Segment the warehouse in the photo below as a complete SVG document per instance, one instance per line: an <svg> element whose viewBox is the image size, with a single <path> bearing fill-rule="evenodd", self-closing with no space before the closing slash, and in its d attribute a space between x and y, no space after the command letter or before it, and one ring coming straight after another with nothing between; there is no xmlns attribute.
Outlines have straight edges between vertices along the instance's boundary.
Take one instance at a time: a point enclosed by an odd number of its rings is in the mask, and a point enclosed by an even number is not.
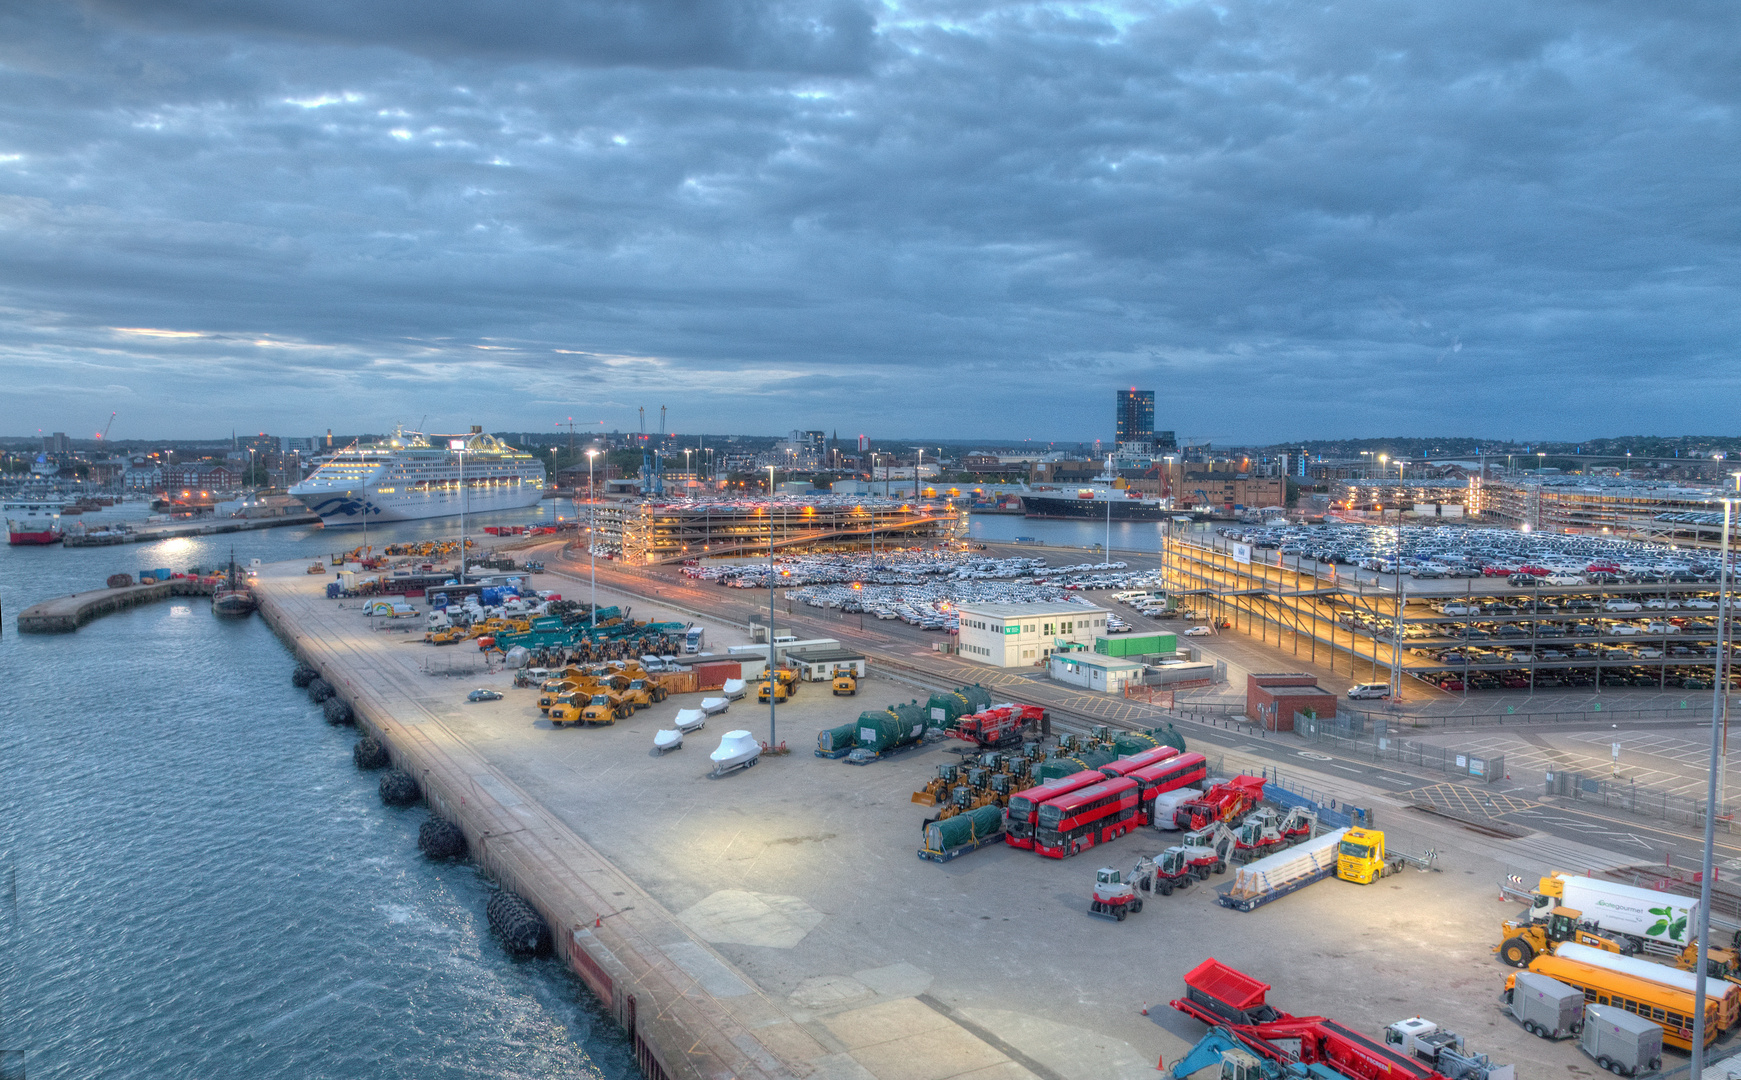
<svg viewBox="0 0 1741 1080"><path fill-rule="evenodd" d="M1074 604L1027 603L1023 604L964 604L959 607L959 655L968 660L999 667L1034 666L1044 663L1051 654L1066 645L1091 646L1095 637L1106 635L1106 610Z"/></svg>

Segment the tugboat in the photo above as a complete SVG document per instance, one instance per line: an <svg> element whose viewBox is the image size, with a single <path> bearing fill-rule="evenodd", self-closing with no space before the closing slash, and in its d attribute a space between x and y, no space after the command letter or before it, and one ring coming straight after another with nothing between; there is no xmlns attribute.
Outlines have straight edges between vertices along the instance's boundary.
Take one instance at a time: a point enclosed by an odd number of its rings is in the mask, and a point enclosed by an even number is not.
<svg viewBox="0 0 1741 1080"><path fill-rule="evenodd" d="M212 611L220 616L245 617L257 609L257 600L245 580L239 579L238 569L233 552L224 581L215 588L212 597Z"/></svg>

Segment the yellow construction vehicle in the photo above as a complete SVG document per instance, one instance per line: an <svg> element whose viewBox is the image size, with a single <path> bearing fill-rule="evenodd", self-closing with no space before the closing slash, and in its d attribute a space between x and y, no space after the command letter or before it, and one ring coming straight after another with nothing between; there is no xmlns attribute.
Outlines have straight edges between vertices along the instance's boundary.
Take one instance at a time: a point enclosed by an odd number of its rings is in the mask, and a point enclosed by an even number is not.
<svg viewBox="0 0 1741 1080"><path fill-rule="evenodd" d="M785 687L785 692L787 697L795 696L800 686L800 673L795 669L782 667L774 669L774 675Z"/></svg>
<svg viewBox="0 0 1741 1080"><path fill-rule="evenodd" d="M1493 948L1504 963L1517 968L1527 967L1536 956L1553 952L1560 943L1570 942L1622 955L1631 955L1637 950L1629 939L1611 937L1581 924L1581 912L1562 907L1551 910L1544 921L1536 922L1523 917L1502 922L1502 942Z"/></svg>
<svg viewBox="0 0 1741 1080"><path fill-rule="evenodd" d="M789 685L783 680L777 678L771 679L765 678L758 684L758 701L765 702L770 701L770 695L777 702L784 702L790 697Z"/></svg>
<svg viewBox="0 0 1741 1080"><path fill-rule="evenodd" d="M616 693L611 691L602 691L593 694L583 709L581 715L583 720L589 725L597 723L612 724L617 720L632 715L635 707Z"/></svg>
<svg viewBox="0 0 1741 1080"><path fill-rule="evenodd" d="M568 691L554 696L552 702L545 710L549 717L553 727L559 728L569 723L580 723L583 719L583 713L591 699L588 694L575 691Z"/></svg>
<svg viewBox="0 0 1741 1080"><path fill-rule="evenodd" d="M582 692L590 694L596 687L584 680L570 679L548 680L541 685L538 705L541 711L548 714L561 695Z"/></svg>
<svg viewBox="0 0 1741 1080"><path fill-rule="evenodd" d="M464 629L450 626L426 633L425 640L434 645L443 645L456 644L465 639L466 633Z"/></svg>
<svg viewBox="0 0 1741 1080"><path fill-rule="evenodd" d="M857 684L856 674L852 670L842 669L834 673L832 685L832 692L834 696L855 696Z"/></svg>
<svg viewBox="0 0 1741 1080"><path fill-rule="evenodd" d="M636 709L648 708L651 704L664 701L668 695L668 691L662 685L645 678L637 678L630 681L626 687L620 691L620 695Z"/></svg>

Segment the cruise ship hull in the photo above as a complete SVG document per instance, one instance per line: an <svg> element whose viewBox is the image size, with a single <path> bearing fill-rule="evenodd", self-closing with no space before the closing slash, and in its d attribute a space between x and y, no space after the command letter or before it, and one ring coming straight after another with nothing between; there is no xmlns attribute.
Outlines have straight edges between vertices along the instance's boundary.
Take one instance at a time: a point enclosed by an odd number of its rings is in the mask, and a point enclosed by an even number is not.
<svg viewBox="0 0 1741 1080"><path fill-rule="evenodd" d="M1110 519L1115 522L1150 522L1163 520L1172 512L1158 502L1133 499L1093 499L1064 496L1046 496L1022 495L1024 518L1040 519L1106 521L1110 510Z"/></svg>
<svg viewBox="0 0 1741 1080"><path fill-rule="evenodd" d="M384 494L360 489L344 490L326 489L321 491L292 494L327 525L361 525L366 519L370 522L408 521L460 515L463 501L458 491L444 490ZM543 495L543 488L535 483L475 488L464 501L463 511L469 515L525 508L538 505Z"/></svg>

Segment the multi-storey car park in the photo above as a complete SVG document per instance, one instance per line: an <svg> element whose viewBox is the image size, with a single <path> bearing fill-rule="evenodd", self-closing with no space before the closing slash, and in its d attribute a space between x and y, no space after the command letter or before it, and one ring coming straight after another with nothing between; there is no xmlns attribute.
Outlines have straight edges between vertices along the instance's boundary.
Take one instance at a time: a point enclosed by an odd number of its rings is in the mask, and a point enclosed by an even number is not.
<svg viewBox="0 0 1741 1080"><path fill-rule="evenodd" d="M1363 679L1412 677L1446 690L1621 686L1711 688L1722 655L1717 614L1717 563L1709 553L1634 542L1494 530L1340 526L1174 531L1164 541L1164 574L1174 594L1281 648Z"/></svg>
<svg viewBox="0 0 1741 1080"><path fill-rule="evenodd" d="M817 493L814 497L785 496L763 499L645 501L621 506L620 547L625 562L640 565L704 557L766 553L770 547L782 551L870 549L873 543L890 547L957 541L963 534L966 517L951 501L936 504Z"/></svg>

